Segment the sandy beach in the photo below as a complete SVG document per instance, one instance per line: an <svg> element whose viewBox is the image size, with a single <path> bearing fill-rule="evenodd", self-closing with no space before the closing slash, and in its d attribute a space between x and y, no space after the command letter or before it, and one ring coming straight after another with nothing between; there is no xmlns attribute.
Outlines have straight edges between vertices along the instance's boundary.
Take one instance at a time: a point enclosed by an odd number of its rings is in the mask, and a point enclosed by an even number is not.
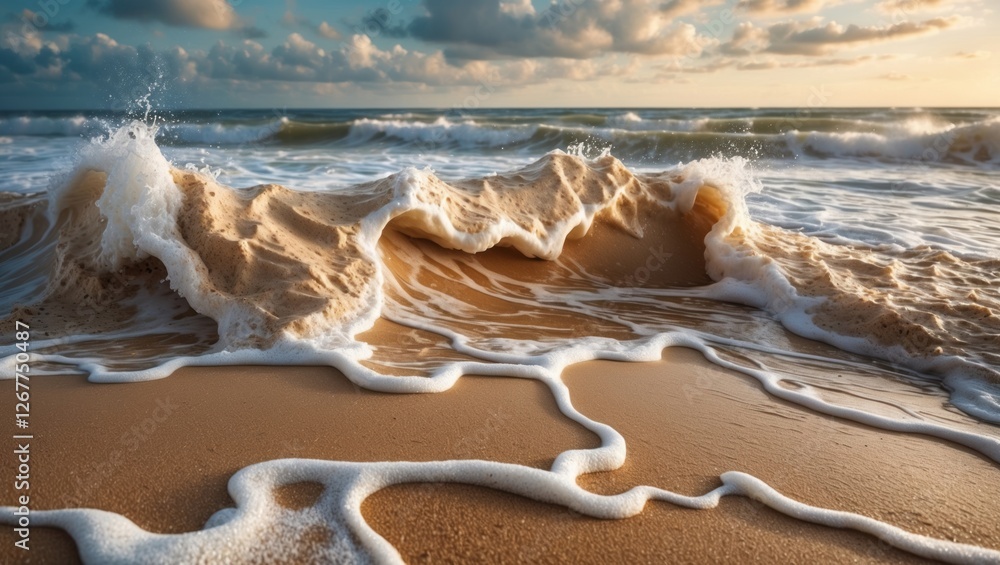
<svg viewBox="0 0 1000 565"><path fill-rule="evenodd" d="M546 468L562 450L598 446L597 437L562 417L544 386L526 380L468 376L445 394L391 395L364 391L330 368L227 367L181 370L165 380L121 385L92 384L79 377L49 377L35 381L32 496L37 510L87 506L117 512L152 532L175 533L199 530L213 513L232 504L225 487L230 476L245 465L285 457L363 461L479 458ZM717 487L719 473L736 469L757 475L783 493L810 504L858 512L925 535L998 548L1000 529L991 510L1000 502L995 465L976 454L930 439L888 433L810 413L768 398L752 380L706 363L696 351L670 348L660 362L641 364L591 362L570 368L564 376L577 407L586 415L617 428L628 441L628 460L621 470L582 476L579 484L597 493L615 493L646 483L692 495ZM367 499L363 516L411 562L607 561L904 562L915 560L867 535L801 523L744 498L728 498L714 510L688 510L653 501L640 516L620 521L595 520L557 507L486 489L457 485L395 485ZM35 529L32 536L34 562L71 561L76 555L73 541L55 530ZM318 496L315 485L303 484L275 494L289 507L308 507ZM4 561L14 560L11 531L3 532Z"/></svg>

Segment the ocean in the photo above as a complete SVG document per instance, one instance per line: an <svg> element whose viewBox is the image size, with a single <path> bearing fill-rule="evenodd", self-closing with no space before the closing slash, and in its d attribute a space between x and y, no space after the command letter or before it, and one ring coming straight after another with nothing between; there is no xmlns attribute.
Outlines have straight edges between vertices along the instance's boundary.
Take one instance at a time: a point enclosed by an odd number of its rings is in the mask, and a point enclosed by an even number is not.
<svg viewBox="0 0 1000 565"><path fill-rule="evenodd" d="M32 376L79 373L98 383L162 379L184 366L255 365L330 365L359 386L375 391L444 393L465 374L534 378L551 388L563 414L601 436L601 448L564 452L548 471L483 461L371 464L280 459L244 470L235 489L254 503L213 517L207 527L229 524L251 531L277 514L258 494L267 485L309 476L356 505L327 518L340 533L327 558L396 560L394 547L366 526L357 509L365 494L399 482L444 481L484 484L607 519L634 515L649 498L703 508L732 493L755 497L782 513L820 524L844 523L842 513L813 507L803 510L750 474L725 473L718 489L689 498L652 484L614 497L589 494L573 482L582 473L619 467L627 454L620 434L576 411L559 377L567 366L596 359L641 363L658 360L666 347L698 350L708 362L756 380L769 395L808 411L889 431L933 437L1000 463L1000 111L995 108L267 110L0 113L0 169L5 180L0 197L0 313L11 324L18 319L32 327ZM124 531L116 515L52 510L36 514L45 523L88 531L74 536L83 553L97 560L152 554L186 558L235 534L219 528L210 540L176 535L167 544L135 532L111 544L102 536ZM853 514L848 525L905 551L958 562L1000 559L997 550L919 535ZM19 364L14 333L3 333L1 376L14 379ZM373 333L382 323L397 329L391 338Z"/></svg>

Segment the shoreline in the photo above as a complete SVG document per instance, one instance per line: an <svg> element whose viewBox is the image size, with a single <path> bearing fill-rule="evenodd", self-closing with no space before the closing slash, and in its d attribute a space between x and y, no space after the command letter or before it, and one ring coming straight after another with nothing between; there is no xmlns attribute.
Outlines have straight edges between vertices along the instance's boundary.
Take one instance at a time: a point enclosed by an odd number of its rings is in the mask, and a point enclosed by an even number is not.
<svg viewBox="0 0 1000 565"><path fill-rule="evenodd" d="M444 394L398 395L369 392L354 386L334 369L323 367L215 367L181 369L165 380L119 385L93 384L78 376L38 377L33 384L33 510L80 506L119 512L150 531L175 533L200 529L214 512L233 505L225 487L231 475L249 464L286 457L361 461L487 459L547 468L561 451L598 446L594 435L561 415L544 384L524 379L467 376ZM629 454L622 469L579 477L578 484L596 493L619 493L639 483L699 495L718 485L721 472L736 470L753 474L784 494L805 503L864 514L917 533L1000 549L1000 528L989 512L1000 504L996 464L968 450L928 438L891 433L816 414L768 397L753 380L710 364L693 350L665 349L663 361L648 363L588 362L569 367L562 375L580 412L619 431L626 439ZM469 486L395 485L368 497L362 508L368 522L411 562L495 556L511 543L544 557L600 561L619 550L639 561L665 557L685 562L752 557L761 561L815 559L897 560L910 557L866 535L798 522L742 497L725 498L717 509L693 511L651 502L638 517L619 521L596 520L512 495ZM32 556L73 557L67 535L39 528L32 531ZM316 499L307 485L283 494L293 507ZM0 557L13 560L13 532L5 527ZM615 540L613 544L584 543L602 536ZM13 495L11 485L4 486L5 500Z"/></svg>

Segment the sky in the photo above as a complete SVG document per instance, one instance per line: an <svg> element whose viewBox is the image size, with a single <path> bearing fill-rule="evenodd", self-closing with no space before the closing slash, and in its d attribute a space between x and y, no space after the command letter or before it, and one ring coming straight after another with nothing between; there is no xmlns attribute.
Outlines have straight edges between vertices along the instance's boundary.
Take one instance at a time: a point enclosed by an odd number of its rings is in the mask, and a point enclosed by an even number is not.
<svg viewBox="0 0 1000 565"><path fill-rule="evenodd" d="M1000 1L988 0L389 0L349 1L297 0L6 0L0 11L0 109L120 109L147 95L160 108L256 108L699 107L1000 106Z"/></svg>

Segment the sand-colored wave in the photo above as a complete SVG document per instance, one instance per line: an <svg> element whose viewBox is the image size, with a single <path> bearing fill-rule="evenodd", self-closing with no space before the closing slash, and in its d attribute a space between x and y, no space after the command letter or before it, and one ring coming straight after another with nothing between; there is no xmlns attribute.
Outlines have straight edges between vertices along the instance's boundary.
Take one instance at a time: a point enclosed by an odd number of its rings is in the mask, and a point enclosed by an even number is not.
<svg viewBox="0 0 1000 565"><path fill-rule="evenodd" d="M379 317L385 265L376 251L387 230L470 254L511 246L525 257L555 261L568 241L583 238L598 223L600 232L618 233L611 242L607 237L591 238L595 248L575 250L562 260L581 264L581 280L624 282L624 271L634 271L645 257L625 261L614 251L643 248L642 233L652 225L658 242L695 259L703 254L701 239L714 218L690 219L717 210L695 205L683 178L637 177L610 155L591 162L556 152L519 171L503 175L448 183L426 171L408 170L377 181L330 193L305 193L270 184L237 191L199 173L126 161L143 159L141 152L127 152L106 171L83 166L52 199L55 248L49 250L51 274L46 300L114 309L121 305L127 289L164 279L196 311L217 321L220 337L228 348L266 348L283 339L312 340L325 345L343 344ZM677 282L705 281L703 269L696 264L693 275L672 273ZM128 144L149 145L144 132L128 131Z"/></svg>
<svg viewBox="0 0 1000 565"><path fill-rule="evenodd" d="M998 383L994 343L1000 302L994 291L997 261L968 260L928 248L900 251L840 246L752 221L743 196L758 187L740 161L702 160L658 174L635 174L609 154L590 160L556 151L516 171L476 179L444 180L428 170L408 169L375 181L330 192L301 192L275 184L235 190L198 171L173 168L157 149L154 130L134 123L84 151L78 168L50 194L47 220L53 227L33 243L2 233L8 256L29 257L34 278L25 278L25 286L45 280L44 292L13 292L17 303L4 305L14 315L48 316L64 334L127 331L137 318L162 310L170 321L200 317L215 321L215 349L235 351L301 344L327 351L366 345L356 337L384 319L497 352L532 354L589 340L604 343L642 339L676 327L668 316L656 314L667 296L642 289L703 289L688 295L738 302L767 310L795 333L938 375L956 392L961 408L991 421L1000 411L995 395L981 385ZM11 200L3 204L10 225L22 226L38 213ZM157 309L143 306L157 296Z"/></svg>

